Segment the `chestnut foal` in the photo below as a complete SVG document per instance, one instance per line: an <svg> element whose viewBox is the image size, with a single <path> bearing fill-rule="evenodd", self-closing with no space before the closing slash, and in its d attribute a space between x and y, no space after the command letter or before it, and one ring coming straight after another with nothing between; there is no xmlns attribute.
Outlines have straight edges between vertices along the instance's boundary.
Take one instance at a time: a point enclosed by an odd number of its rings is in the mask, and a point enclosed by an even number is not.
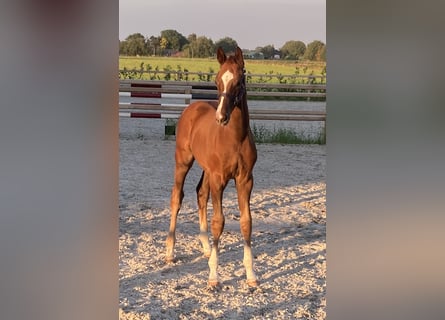
<svg viewBox="0 0 445 320"><path fill-rule="evenodd" d="M247 284L251 286L257 286L258 282L253 269L253 258L251 248L252 221L250 207L250 198L253 185L253 178L252 171L257 158L257 153L250 127L246 93L246 88L244 70L244 61L241 49L238 46L234 56L227 56L220 47L217 51L217 59L220 65L220 69L216 77L216 83L218 91L218 102L208 102L200 101L190 104L183 112L178 122L176 136L176 140L174 184L171 195L171 218L170 227L166 242L166 259L169 263L174 260L175 233L177 218L184 194L183 187L185 178L195 159L203 170L202 176L196 189L199 210L200 238L204 253L209 259L208 263L210 271L208 282L211 287L215 287L219 285L217 270L218 262L219 240L223 231L225 219L222 210L222 202L223 192L229 180L234 178L236 187L240 212L240 227L244 240L244 255L243 262L246 270ZM213 237L213 247L209 246L207 218L207 204L210 192L213 205L213 216L211 220L211 230Z"/></svg>

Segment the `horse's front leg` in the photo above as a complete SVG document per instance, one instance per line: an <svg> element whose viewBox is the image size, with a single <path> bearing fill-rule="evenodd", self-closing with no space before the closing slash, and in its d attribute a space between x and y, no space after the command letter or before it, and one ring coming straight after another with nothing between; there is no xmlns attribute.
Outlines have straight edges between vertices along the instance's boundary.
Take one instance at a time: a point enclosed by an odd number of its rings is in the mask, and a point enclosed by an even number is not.
<svg viewBox="0 0 445 320"><path fill-rule="evenodd" d="M176 240L175 233L177 220L177 216L179 212L182 202L184 196L183 189L185 178L187 174L193 163L193 158L191 157L189 161L185 162L176 162L174 179L174 183L171 194L171 217L169 231L166 241L166 262L174 262L174 248Z"/></svg>
<svg viewBox="0 0 445 320"><path fill-rule="evenodd" d="M201 178L196 188L199 216L200 233L199 236L203 249L204 256L208 258L210 256L211 252L208 235L207 207L209 196L210 191L208 175L203 171Z"/></svg>
<svg viewBox="0 0 445 320"><path fill-rule="evenodd" d="M210 190L212 198L213 210L213 216L211 222L211 230L213 237L213 245L208 263L210 271L208 283L210 287L215 287L220 285L217 271L218 265L219 240L224 228L225 219L222 210L222 197L224 188L227 182L223 182L219 177L212 176L210 182Z"/></svg>
<svg viewBox="0 0 445 320"><path fill-rule="evenodd" d="M236 186L237 190L239 207L240 211L240 227L244 240L244 254L243 263L245 267L246 271L247 284L250 286L257 286L258 282L257 278L253 270L253 257L251 247L252 220L251 216L250 205L250 198L253 185L253 178L251 174L247 179L239 179L242 181L236 181Z"/></svg>

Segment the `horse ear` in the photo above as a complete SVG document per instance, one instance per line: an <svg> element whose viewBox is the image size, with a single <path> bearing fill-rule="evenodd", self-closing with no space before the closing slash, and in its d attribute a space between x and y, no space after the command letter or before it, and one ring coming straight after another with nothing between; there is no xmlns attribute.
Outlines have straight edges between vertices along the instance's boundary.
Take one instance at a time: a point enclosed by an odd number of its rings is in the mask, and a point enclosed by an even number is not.
<svg viewBox="0 0 445 320"><path fill-rule="evenodd" d="M217 59L221 66L224 62L225 62L227 58L225 53L223 49L221 48L223 47L218 47L217 52Z"/></svg>
<svg viewBox="0 0 445 320"><path fill-rule="evenodd" d="M243 68L244 68L244 62L243 53L241 49L239 48L241 47L237 47L236 50L235 55L235 59L239 65Z"/></svg>

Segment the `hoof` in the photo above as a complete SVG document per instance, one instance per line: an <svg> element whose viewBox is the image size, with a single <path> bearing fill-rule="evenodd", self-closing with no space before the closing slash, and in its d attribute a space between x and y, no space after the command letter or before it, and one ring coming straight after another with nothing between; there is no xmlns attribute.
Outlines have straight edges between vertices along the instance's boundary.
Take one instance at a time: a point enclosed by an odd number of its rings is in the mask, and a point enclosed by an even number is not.
<svg viewBox="0 0 445 320"><path fill-rule="evenodd" d="M175 257L169 256L165 258L165 262L169 264L171 263L175 263L177 261Z"/></svg>
<svg viewBox="0 0 445 320"><path fill-rule="evenodd" d="M208 282L207 291L212 292L217 292L221 291L222 287L219 281L212 280L212 281L209 280Z"/></svg>
<svg viewBox="0 0 445 320"><path fill-rule="evenodd" d="M259 285L259 281L255 279L249 279L251 280L247 280L246 282L249 287L258 287Z"/></svg>
<svg viewBox="0 0 445 320"><path fill-rule="evenodd" d="M217 280L209 280L208 282L208 286L212 288L216 288L221 286L219 281Z"/></svg>

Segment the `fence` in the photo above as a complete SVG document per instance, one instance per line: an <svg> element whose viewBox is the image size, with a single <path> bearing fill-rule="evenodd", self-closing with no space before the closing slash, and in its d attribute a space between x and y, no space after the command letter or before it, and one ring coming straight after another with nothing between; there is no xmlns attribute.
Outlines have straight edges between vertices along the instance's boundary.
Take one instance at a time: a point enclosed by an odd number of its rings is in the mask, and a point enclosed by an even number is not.
<svg viewBox="0 0 445 320"><path fill-rule="evenodd" d="M138 69L129 70L124 68L123 70L119 70L119 79L124 80L126 79L131 80L150 80L159 81L163 80L168 81L190 81L211 82L215 80L216 74L215 72L197 72L177 70L159 70L155 69L151 70ZM269 83L292 84L326 84L326 75L302 74L276 74L272 73L266 74L255 74L248 72L246 74L246 79L247 83Z"/></svg>
<svg viewBox="0 0 445 320"><path fill-rule="evenodd" d="M120 80L119 95L119 115L123 117L142 118L178 118L185 107L195 100L217 100L217 90L215 84L211 82L185 81L136 80ZM326 95L326 84L288 84L266 83L246 83L248 99L325 99ZM273 109L250 109L249 113L252 120L282 120L305 121L326 121L326 113L322 111L285 110Z"/></svg>

